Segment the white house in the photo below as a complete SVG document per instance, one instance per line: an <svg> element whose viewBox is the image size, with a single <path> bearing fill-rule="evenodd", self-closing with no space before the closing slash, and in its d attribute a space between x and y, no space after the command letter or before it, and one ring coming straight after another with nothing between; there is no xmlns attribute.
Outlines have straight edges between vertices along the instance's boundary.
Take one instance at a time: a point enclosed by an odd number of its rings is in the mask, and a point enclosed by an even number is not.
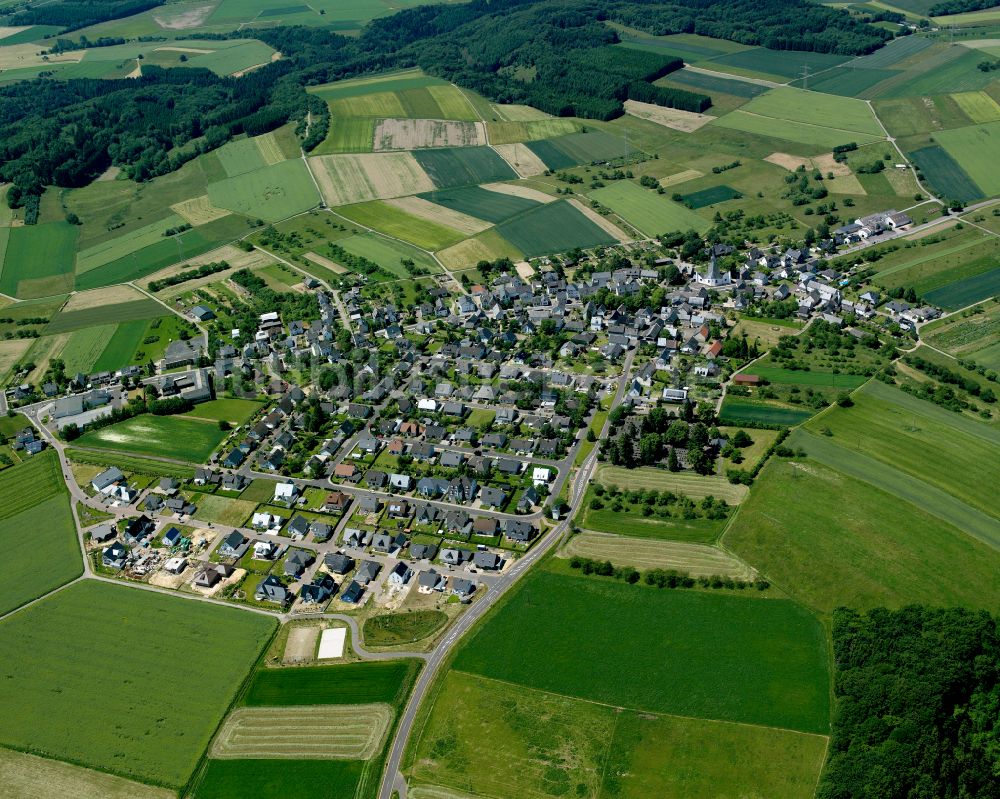
<svg viewBox="0 0 1000 799"><path fill-rule="evenodd" d="M288 503L294 501L298 493L297 488L294 484L290 483L279 483L275 485L274 494L274 502L284 502Z"/></svg>
<svg viewBox="0 0 1000 799"><path fill-rule="evenodd" d="M254 553L253 558L256 560L267 560L271 558L276 548L272 541L259 540L254 543L253 551Z"/></svg>
<svg viewBox="0 0 1000 799"><path fill-rule="evenodd" d="M418 401L417 405L419 410L433 412L437 412L438 404L436 400L429 398L423 398Z"/></svg>
<svg viewBox="0 0 1000 799"><path fill-rule="evenodd" d="M551 479L551 470L546 467L534 467L532 475L532 480L535 485L540 485L549 483Z"/></svg>
<svg viewBox="0 0 1000 799"><path fill-rule="evenodd" d="M253 515L251 524L255 529L259 529L271 533L277 533L281 526L282 522L282 518L268 513L258 512Z"/></svg>

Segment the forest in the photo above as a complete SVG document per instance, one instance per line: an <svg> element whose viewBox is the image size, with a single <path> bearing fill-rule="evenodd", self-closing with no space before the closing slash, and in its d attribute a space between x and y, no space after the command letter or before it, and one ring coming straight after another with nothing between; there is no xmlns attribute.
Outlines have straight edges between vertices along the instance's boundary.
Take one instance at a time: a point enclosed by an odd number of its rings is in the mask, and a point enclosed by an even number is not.
<svg viewBox="0 0 1000 799"><path fill-rule="evenodd" d="M113 164L137 182L161 175L243 133L257 135L291 121L302 121L310 104L320 122L304 144L308 150L321 140L327 120L304 87L375 71L416 66L500 102L527 103L554 114L609 119L622 115L623 101L629 98L692 111L704 111L712 102L706 95L655 86L653 81L684 65L679 59L614 47L619 35L605 23L614 20L656 33L691 31L778 48L796 47L843 53L871 52L892 34L866 25L843 12L799 0L727 1L703 0L657 3L633 0L604 4L588 0L476 0L468 4L420 6L372 21L360 37L345 37L322 28L293 27L244 30L216 37L260 38L285 57L239 78L219 77L203 69L145 67L139 79L110 80L41 78L0 88L0 181L11 183L7 200L16 207L29 203L49 185L82 186ZM120 13L123 3L81 4L97 13ZM44 8L66 8L74 3L54 3Z"/></svg>
<svg viewBox="0 0 1000 799"><path fill-rule="evenodd" d="M943 799L1000 796L1000 650L996 621L987 612L912 606L896 610L876 609L864 614L844 608L834 611L832 631L836 667L835 688L839 708L833 725L829 759L816 793L820 799L937 797Z"/></svg>
<svg viewBox="0 0 1000 799"><path fill-rule="evenodd" d="M50 25L63 26L64 32L79 29L105 21L134 15L163 4L166 0L61 0L61 2L50 2L27 6L5 17L4 24L17 26L24 25Z"/></svg>

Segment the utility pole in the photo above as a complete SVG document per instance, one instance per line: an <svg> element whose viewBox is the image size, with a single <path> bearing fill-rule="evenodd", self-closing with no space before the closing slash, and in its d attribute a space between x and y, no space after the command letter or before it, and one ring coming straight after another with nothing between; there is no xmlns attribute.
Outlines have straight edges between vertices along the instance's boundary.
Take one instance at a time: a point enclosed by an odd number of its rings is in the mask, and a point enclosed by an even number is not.
<svg viewBox="0 0 1000 799"><path fill-rule="evenodd" d="M808 90L809 66L804 64L803 69L802 77L803 83L803 89Z"/></svg>

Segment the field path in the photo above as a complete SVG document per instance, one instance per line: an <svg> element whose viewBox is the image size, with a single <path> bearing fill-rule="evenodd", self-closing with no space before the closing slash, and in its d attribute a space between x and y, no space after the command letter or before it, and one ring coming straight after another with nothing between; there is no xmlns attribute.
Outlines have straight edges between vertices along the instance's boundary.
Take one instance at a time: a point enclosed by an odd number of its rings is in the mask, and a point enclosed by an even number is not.
<svg viewBox="0 0 1000 799"><path fill-rule="evenodd" d="M695 66L685 63L685 69L693 72L726 79L730 79L761 86L769 88L778 88L788 85L763 79L753 78L731 73L717 71Z"/></svg>

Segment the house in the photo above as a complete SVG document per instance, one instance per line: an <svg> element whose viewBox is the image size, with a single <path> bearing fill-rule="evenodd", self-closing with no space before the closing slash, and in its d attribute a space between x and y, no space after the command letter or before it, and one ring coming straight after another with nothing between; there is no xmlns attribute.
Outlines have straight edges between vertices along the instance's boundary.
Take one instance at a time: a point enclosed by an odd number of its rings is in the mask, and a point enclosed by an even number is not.
<svg viewBox="0 0 1000 799"><path fill-rule="evenodd" d="M412 489L413 485L413 478L405 474L394 473L389 475L389 484L391 488L400 491L408 491Z"/></svg>
<svg viewBox="0 0 1000 799"><path fill-rule="evenodd" d="M163 369L168 370L183 366L194 365L200 356L200 350L193 346L187 341L178 339L172 342L167 346L162 363Z"/></svg>
<svg viewBox="0 0 1000 799"><path fill-rule="evenodd" d="M324 564L328 570L334 574L343 575L351 571L355 565L354 559L349 556L339 552L337 553L328 553L324 559Z"/></svg>
<svg viewBox="0 0 1000 799"><path fill-rule="evenodd" d="M98 543L102 543L114 539L116 535L116 532L112 524L105 523L96 527L91 531L90 536L91 541Z"/></svg>
<svg viewBox="0 0 1000 799"><path fill-rule="evenodd" d="M322 510L326 512L336 512L341 513L347 508L350 503L350 496L343 492L339 491L335 491L327 494Z"/></svg>
<svg viewBox="0 0 1000 799"><path fill-rule="evenodd" d="M172 527L162 535L162 545L169 548L176 546L181 543L182 536L181 532L175 527Z"/></svg>
<svg viewBox="0 0 1000 799"><path fill-rule="evenodd" d="M478 551L473 555L473 563L476 567L491 571L500 569L505 561L498 555L492 552Z"/></svg>
<svg viewBox="0 0 1000 799"><path fill-rule="evenodd" d="M123 532L123 537L126 543L133 545L138 545L143 543L152 536L155 530L155 523L149 517L142 515L128 521Z"/></svg>
<svg viewBox="0 0 1000 799"><path fill-rule="evenodd" d="M351 482L357 482L360 478L360 473L354 464L342 463L335 466L333 476L338 479L347 480Z"/></svg>
<svg viewBox="0 0 1000 799"><path fill-rule="evenodd" d="M141 509L153 513L160 511L164 506L164 501L161 496L154 494L148 494L142 505Z"/></svg>
<svg viewBox="0 0 1000 799"><path fill-rule="evenodd" d="M247 539L238 531L235 530L224 538L218 550L220 556L228 558L238 558L242 556L247 547Z"/></svg>
<svg viewBox="0 0 1000 799"><path fill-rule="evenodd" d="M241 492L249 485L249 479L240 474L224 474L221 480L221 488L226 491Z"/></svg>
<svg viewBox="0 0 1000 799"><path fill-rule="evenodd" d="M551 479L551 470L546 467L534 467L532 474L532 483L537 486L547 484Z"/></svg>
<svg viewBox="0 0 1000 799"><path fill-rule="evenodd" d="M125 546L120 542L116 541L108 547L102 551L102 563L104 567L117 570L121 570L125 567L128 556L128 552Z"/></svg>
<svg viewBox="0 0 1000 799"><path fill-rule="evenodd" d="M251 521L251 526L256 529L277 533L283 523L283 519L279 516L264 512L257 512L253 514Z"/></svg>
<svg viewBox="0 0 1000 799"><path fill-rule="evenodd" d="M473 535L492 537L496 535L497 531L498 523L495 518L490 517L488 518L477 518L473 524Z"/></svg>
<svg viewBox="0 0 1000 799"><path fill-rule="evenodd" d="M387 506L387 514L389 518L398 519L407 519L410 515L411 510L409 503L404 500L391 500Z"/></svg>
<svg viewBox="0 0 1000 799"><path fill-rule="evenodd" d="M300 591L300 598L304 604L320 604L328 600L333 594L336 588L336 583L330 575L319 575L313 582L302 587Z"/></svg>
<svg viewBox="0 0 1000 799"><path fill-rule="evenodd" d="M412 569L405 563L400 560L390 572L387 578L387 582L390 586L401 587L407 584L413 575Z"/></svg>
<svg viewBox="0 0 1000 799"><path fill-rule="evenodd" d="M200 467L196 469L193 481L195 485L203 486L206 485L217 485L220 481L219 476L213 471L206 468Z"/></svg>
<svg viewBox="0 0 1000 799"><path fill-rule="evenodd" d="M532 507L539 504L539 496L537 491L534 486L529 486L522 494L517 506L517 510L522 513L526 513L530 511Z"/></svg>
<svg viewBox="0 0 1000 799"><path fill-rule="evenodd" d="M371 469L365 474L365 484L371 488L376 489L382 488L388 483L388 475L383 471Z"/></svg>
<svg viewBox="0 0 1000 799"><path fill-rule="evenodd" d="M362 547L367 546L371 539L371 533L355 528L344 528L342 535L342 540L345 546L358 547Z"/></svg>
<svg viewBox="0 0 1000 799"><path fill-rule="evenodd" d="M315 542L324 542L330 539L334 529L328 524L321 522L311 522L310 527Z"/></svg>
<svg viewBox="0 0 1000 799"><path fill-rule="evenodd" d="M377 533L371 541L374 550L388 554L403 548L406 544L407 539L401 532L394 535L387 533Z"/></svg>
<svg viewBox="0 0 1000 799"><path fill-rule="evenodd" d="M471 559L473 555L473 551L457 548L446 548L441 550L441 561L450 565L459 565Z"/></svg>
<svg viewBox="0 0 1000 799"><path fill-rule="evenodd" d="M341 601L352 604L358 603L364 595L364 589L357 581L353 581L345 590L340 597Z"/></svg>
<svg viewBox="0 0 1000 799"><path fill-rule="evenodd" d="M381 503L378 497L372 494L364 494L359 497L357 501L358 510L364 514L369 514L378 513L381 507Z"/></svg>
<svg viewBox="0 0 1000 799"><path fill-rule="evenodd" d="M310 521L301 515L296 515L291 520L286 528L286 532L293 538L303 538L309 533L310 527Z"/></svg>
<svg viewBox="0 0 1000 799"><path fill-rule="evenodd" d="M180 557L173 557L166 560L163 566L163 571L173 575L181 574L186 568L188 563L187 558L178 556Z"/></svg>
<svg viewBox="0 0 1000 799"><path fill-rule="evenodd" d="M203 305L195 305L190 311L191 316L198 321L205 322L216 318L215 312Z"/></svg>
<svg viewBox="0 0 1000 799"><path fill-rule="evenodd" d="M480 494L480 499L482 506L486 507L499 508L505 504L507 499L507 493L501 489L490 487L482 487Z"/></svg>
<svg viewBox="0 0 1000 799"><path fill-rule="evenodd" d="M476 583L466 579L452 578L451 583L451 594L457 596L461 599L467 599L474 593L477 587Z"/></svg>
<svg viewBox="0 0 1000 799"><path fill-rule="evenodd" d="M290 553L285 560L284 567L284 575L288 577L299 578L308 566L312 564L314 560L313 555L306 551L297 549Z"/></svg>
<svg viewBox="0 0 1000 799"><path fill-rule="evenodd" d="M457 468L461 466L465 459L465 455L461 452L449 451L444 451L439 460L440 466L447 468Z"/></svg>
<svg viewBox="0 0 1000 799"><path fill-rule="evenodd" d="M207 589L212 588L222 580L230 576L233 572L233 568L225 564L213 564L207 566L196 573L192 583L195 587Z"/></svg>
<svg viewBox="0 0 1000 799"><path fill-rule="evenodd" d="M737 374L732 377L732 381L734 385L749 386L756 386L760 385L761 379L759 375L742 373L741 374Z"/></svg>
<svg viewBox="0 0 1000 799"><path fill-rule="evenodd" d="M293 503L298 495L298 489L296 485L290 482L284 482L275 484L274 493L274 502L289 504Z"/></svg>
<svg viewBox="0 0 1000 799"><path fill-rule="evenodd" d="M273 542L266 540L259 540L254 542L253 549L253 560L270 560L277 554L278 548Z"/></svg>
<svg viewBox="0 0 1000 799"><path fill-rule="evenodd" d="M432 569L421 571L418 577L418 592L424 594L443 591L447 582L445 576Z"/></svg>
<svg viewBox="0 0 1000 799"><path fill-rule="evenodd" d="M529 543L538 534L536 528L530 523L520 520L512 520L508 519L503 522L501 526L502 532L506 540L516 543L525 544Z"/></svg>
<svg viewBox="0 0 1000 799"><path fill-rule="evenodd" d="M409 552L411 558L415 560L431 560L436 556L438 549L436 544L428 544L416 543L411 545Z"/></svg>
<svg viewBox="0 0 1000 799"><path fill-rule="evenodd" d="M116 467L111 467L93 478L91 484L95 491L106 494L111 492L115 485L124 481L125 477L121 470Z"/></svg>
<svg viewBox="0 0 1000 799"><path fill-rule="evenodd" d="M363 585L366 585L376 579L382 568L381 564L376 561L366 560L361 563L355 575L355 580Z"/></svg>
<svg viewBox="0 0 1000 799"><path fill-rule="evenodd" d="M287 604L289 597L289 593L285 587L278 578L273 575L268 575L258 583L254 596L257 601L266 601L281 605Z"/></svg>
<svg viewBox="0 0 1000 799"><path fill-rule="evenodd" d="M163 504L166 510L181 516L193 514L197 507L180 496L167 499Z"/></svg>

